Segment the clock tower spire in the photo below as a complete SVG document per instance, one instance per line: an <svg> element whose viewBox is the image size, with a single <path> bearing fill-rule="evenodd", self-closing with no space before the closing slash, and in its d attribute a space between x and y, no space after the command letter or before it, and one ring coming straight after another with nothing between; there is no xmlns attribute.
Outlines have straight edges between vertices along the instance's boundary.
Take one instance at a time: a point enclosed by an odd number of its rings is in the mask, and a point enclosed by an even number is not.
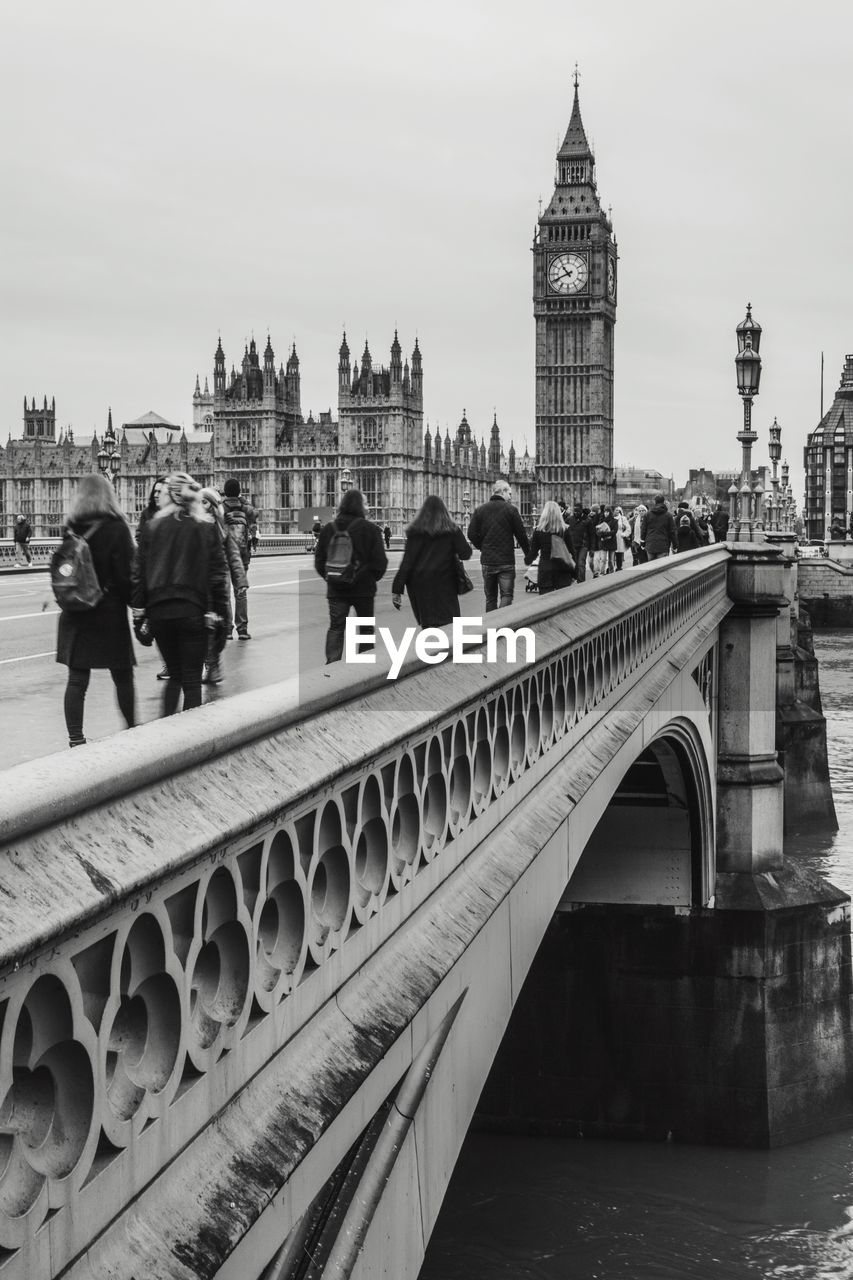
<svg viewBox="0 0 853 1280"><path fill-rule="evenodd" d="M566 134L556 156L555 189L548 206L540 213L533 245L534 269L534 315L536 330L536 444L539 502L558 497L570 504L612 503L615 496L613 461L613 335L616 307L616 245L609 217L602 209L596 187L595 160L581 117L576 70L572 111Z"/></svg>

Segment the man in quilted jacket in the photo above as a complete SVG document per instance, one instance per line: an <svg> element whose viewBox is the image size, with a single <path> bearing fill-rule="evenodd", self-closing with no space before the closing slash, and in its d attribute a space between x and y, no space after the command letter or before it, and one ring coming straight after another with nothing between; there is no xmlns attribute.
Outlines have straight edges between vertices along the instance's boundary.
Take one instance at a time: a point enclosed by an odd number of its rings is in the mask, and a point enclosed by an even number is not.
<svg viewBox="0 0 853 1280"><path fill-rule="evenodd" d="M474 547L480 550L486 613L498 608L498 592L501 607L512 603L515 583L515 542L527 556L529 544L518 510L512 503L512 488L507 482L502 480L495 483L491 499L475 509L468 527L468 538Z"/></svg>

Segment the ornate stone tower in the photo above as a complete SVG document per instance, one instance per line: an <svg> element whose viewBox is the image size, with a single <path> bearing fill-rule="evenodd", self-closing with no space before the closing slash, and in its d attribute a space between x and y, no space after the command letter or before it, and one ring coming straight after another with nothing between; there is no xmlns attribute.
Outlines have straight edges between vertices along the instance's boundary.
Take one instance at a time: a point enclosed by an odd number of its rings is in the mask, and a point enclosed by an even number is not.
<svg viewBox="0 0 853 1280"><path fill-rule="evenodd" d="M37 409L34 396L30 408L25 397L24 401L24 440L37 440L56 444L55 417L55 396L49 406L45 395L42 408Z"/></svg>
<svg viewBox="0 0 853 1280"><path fill-rule="evenodd" d="M602 211L596 187L594 158L581 121L576 73L573 106L569 127L557 155L554 195L539 219L533 245L536 384L536 440L538 501L561 497L569 504L615 501L613 458L613 406L614 330L617 294L617 250L609 217Z"/></svg>
<svg viewBox="0 0 853 1280"><path fill-rule="evenodd" d="M423 451L424 447L422 355L416 337L410 363L404 359L396 330L390 351L390 366L386 367L374 362L366 341L360 365L356 360L350 373L349 360L350 353L345 333L339 353L338 378L338 405L341 466L350 468L355 486L362 490L373 519L388 520L396 532L412 519L423 501Z"/></svg>

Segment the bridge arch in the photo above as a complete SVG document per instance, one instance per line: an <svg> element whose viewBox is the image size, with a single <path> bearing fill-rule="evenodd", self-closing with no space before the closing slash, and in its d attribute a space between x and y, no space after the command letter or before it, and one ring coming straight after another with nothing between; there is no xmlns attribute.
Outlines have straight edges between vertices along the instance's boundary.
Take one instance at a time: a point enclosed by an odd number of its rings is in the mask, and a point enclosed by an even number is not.
<svg viewBox="0 0 853 1280"><path fill-rule="evenodd" d="M570 878L563 902L577 903L654 904L688 908L706 903L712 891L714 858L714 793L706 747L694 721L682 716L664 725L628 766L588 840Z"/></svg>

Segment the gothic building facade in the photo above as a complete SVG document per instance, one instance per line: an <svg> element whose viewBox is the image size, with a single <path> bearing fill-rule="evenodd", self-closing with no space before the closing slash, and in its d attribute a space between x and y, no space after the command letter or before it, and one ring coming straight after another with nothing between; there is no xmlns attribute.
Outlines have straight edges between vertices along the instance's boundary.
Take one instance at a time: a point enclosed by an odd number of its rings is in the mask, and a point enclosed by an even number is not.
<svg viewBox="0 0 853 1280"><path fill-rule="evenodd" d="M565 138L557 154L554 194L540 217L533 245L535 362L536 465L539 499L562 498L568 503L614 502L613 415L614 334L617 297L617 249L609 217L603 212L597 190L594 159L581 118L576 75L573 108Z"/></svg>
<svg viewBox="0 0 853 1280"><path fill-rule="evenodd" d="M808 435L804 451L805 485L805 507L803 513L806 539L823 541L831 524L837 519L847 531L853 519L853 354L847 354L839 386L829 409L815 429Z"/></svg>

